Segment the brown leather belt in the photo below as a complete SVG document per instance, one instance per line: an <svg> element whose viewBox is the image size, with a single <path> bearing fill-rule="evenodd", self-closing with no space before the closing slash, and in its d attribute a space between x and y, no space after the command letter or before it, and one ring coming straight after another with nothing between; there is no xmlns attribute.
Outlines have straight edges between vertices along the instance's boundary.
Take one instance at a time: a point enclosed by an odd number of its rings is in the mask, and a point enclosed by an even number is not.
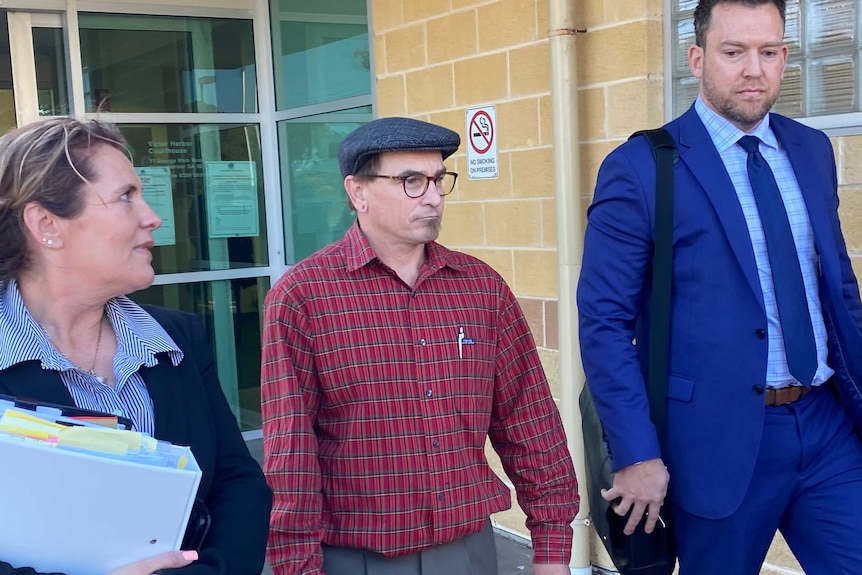
<svg viewBox="0 0 862 575"><path fill-rule="evenodd" d="M772 388L767 388L765 392L765 406L779 406L793 403L811 391L812 388L808 388L801 386L793 386L776 389Z"/></svg>

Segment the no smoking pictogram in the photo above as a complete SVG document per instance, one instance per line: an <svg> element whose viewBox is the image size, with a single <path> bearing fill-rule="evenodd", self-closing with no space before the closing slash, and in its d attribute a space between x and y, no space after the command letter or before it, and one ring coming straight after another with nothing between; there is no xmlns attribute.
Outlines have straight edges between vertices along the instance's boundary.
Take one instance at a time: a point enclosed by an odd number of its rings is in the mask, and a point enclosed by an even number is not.
<svg viewBox="0 0 862 575"><path fill-rule="evenodd" d="M496 136L497 129L496 122L496 106L485 106L481 108L466 109L465 120L466 134L469 144L467 148L467 174L469 179L486 179L498 177L497 147Z"/></svg>
<svg viewBox="0 0 862 575"><path fill-rule="evenodd" d="M470 145L477 154L484 154L488 152L493 144L494 136L494 129L493 122L489 114L483 110L478 110L472 117L469 124L469 133Z"/></svg>

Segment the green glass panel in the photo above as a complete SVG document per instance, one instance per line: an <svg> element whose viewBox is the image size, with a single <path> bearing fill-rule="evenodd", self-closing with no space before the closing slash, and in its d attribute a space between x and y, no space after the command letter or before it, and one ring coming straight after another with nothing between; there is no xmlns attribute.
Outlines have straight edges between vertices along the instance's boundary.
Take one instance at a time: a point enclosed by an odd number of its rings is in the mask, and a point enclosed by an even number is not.
<svg viewBox="0 0 862 575"><path fill-rule="evenodd" d="M138 303L156 305L193 313L202 318L214 351L218 375L226 397L243 431L261 428L260 401L261 306L269 286L269 279L265 277L154 286L130 296Z"/></svg>
<svg viewBox="0 0 862 575"><path fill-rule="evenodd" d="M278 109L287 109L371 94L370 57L366 0L314 0L271 0L273 35L273 57Z"/></svg>
<svg viewBox="0 0 862 575"><path fill-rule="evenodd" d="M162 226L154 234L153 266L158 274L260 267L268 265L264 193L259 130L256 125L125 124L121 128L131 147L134 164L142 180L145 199L162 218Z"/></svg>
<svg viewBox="0 0 862 575"><path fill-rule="evenodd" d="M286 237L285 251L288 263L294 263L341 237L356 217L349 205L337 159L338 145L345 136L364 123L371 120L371 109L366 107L352 111L354 115L350 121L331 114L280 122L278 128L280 149L282 161L282 188Z"/></svg>
<svg viewBox="0 0 862 575"><path fill-rule="evenodd" d="M128 15L81 14L79 18L82 62L87 110L119 112L257 113L256 79L252 25L251 20L236 20Z"/></svg>
<svg viewBox="0 0 862 575"><path fill-rule="evenodd" d="M56 116L69 114L69 105L66 74L66 63L62 28L32 28L37 86L38 108L40 116Z"/></svg>
<svg viewBox="0 0 862 575"><path fill-rule="evenodd" d="M9 43L8 24L6 11L0 11L0 134L4 133L17 125L16 113L12 81L11 53Z"/></svg>

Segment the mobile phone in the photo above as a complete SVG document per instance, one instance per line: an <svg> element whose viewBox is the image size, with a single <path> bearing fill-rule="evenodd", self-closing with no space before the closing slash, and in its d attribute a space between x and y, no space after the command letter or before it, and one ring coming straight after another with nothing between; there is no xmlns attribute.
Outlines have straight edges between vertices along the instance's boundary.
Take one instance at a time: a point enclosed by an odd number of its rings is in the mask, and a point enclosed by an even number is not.
<svg viewBox="0 0 862 575"><path fill-rule="evenodd" d="M203 500L196 497L193 505L181 547L182 550L193 550L200 551L210 527L211 521L211 516Z"/></svg>

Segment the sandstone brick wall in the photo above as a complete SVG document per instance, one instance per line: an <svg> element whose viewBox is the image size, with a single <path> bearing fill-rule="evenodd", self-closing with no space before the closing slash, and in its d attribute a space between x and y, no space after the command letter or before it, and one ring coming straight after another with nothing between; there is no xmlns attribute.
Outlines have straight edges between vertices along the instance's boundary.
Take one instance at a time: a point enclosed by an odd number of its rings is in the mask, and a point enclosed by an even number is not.
<svg viewBox="0 0 862 575"><path fill-rule="evenodd" d="M496 0L492 1L444 0L374 0L371 11L374 38L378 115L406 115L442 124L462 134L462 150L446 163L461 174L456 191L448 198L441 241L451 247L474 254L491 264L505 277L526 308L539 346L556 345L556 296L557 288L551 140L547 0ZM468 108L496 105L499 179L470 181L466 175L465 113Z"/></svg>
<svg viewBox="0 0 862 575"><path fill-rule="evenodd" d="M846 136L832 139L836 157L838 177L840 205L839 212L842 223L842 228L857 278L862 277L862 136Z"/></svg>

